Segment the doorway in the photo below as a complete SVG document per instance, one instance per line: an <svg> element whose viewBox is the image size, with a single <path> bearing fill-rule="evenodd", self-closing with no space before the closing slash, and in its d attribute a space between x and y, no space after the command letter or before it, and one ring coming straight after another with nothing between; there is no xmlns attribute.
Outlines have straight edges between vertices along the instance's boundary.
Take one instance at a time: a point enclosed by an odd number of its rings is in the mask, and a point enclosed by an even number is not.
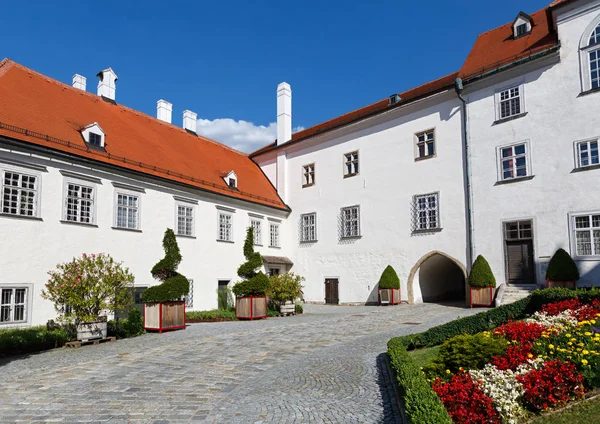
<svg viewBox="0 0 600 424"><path fill-rule="evenodd" d="M535 279L534 254L533 247L533 232L531 220L504 222L505 259L506 277L508 284L535 284Z"/></svg>
<svg viewBox="0 0 600 424"><path fill-rule="evenodd" d="M325 304L339 304L339 280L336 278L326 278L325 281Z"/></svg>

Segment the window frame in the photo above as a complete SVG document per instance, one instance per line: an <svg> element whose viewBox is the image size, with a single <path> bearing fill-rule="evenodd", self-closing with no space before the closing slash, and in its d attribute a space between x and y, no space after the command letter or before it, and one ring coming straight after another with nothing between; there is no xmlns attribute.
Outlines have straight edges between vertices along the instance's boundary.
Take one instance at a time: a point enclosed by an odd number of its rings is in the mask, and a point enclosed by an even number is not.
<svg viewBox="0 0 600 424"><path fill-rule="evenodd" d="M41 173L27 168L2 164L0 168L0 215L29 219L37 219L41 218L41 202L42 184ZM3 211L4 207L4 189L5 173L7 172L17 174L24 176L33 177L36 179L35 188L32 190L35 192L33 212L33 215L27 215L18 213L16 214L5 212ZM20 191L21 187L17 187Z"/></svg>
<svg viewBox="0 0 600 424"><path fill-rule="evenodd" d="M315 162L305 165L302 166L302 176L301 174L302 182L302 188L305 188L310 187L315 185ZM307 177L311 177L312 175L312 179L307 178Z"/></svg>
<svg viewBox="0 0 600 424"><path fill-rule="evenodd" d="M253 233L254 237L254 246L263 246L262 224L262 219L257 217L251 216L250 219L250 226L254 229ZM257 234L254 224L258 224L259 231Z"/></svg>
<svg viewBox="0 0 600 424"><path fill-rule="evenodd" d="M193 304L194 300L194 279L187 278L187 279L189 283L189 289L188 293L184 296L185 306L186 309L190 308L190 310L194 308Z"/></svg>
<svg viewBox="0 0 600 424"><path fill-rule="evenodd" d="M281 247L280 224L281 223L277 222L270 221L269 224L269 247L272 248L279 248ZM274 232L273 229L277 229Z"/></svg>
<svg viewBox="0 0 600 424"><path fill-rule="evenodd" d="M12 303L14 306L14 290L25 289L24 315L26 319L18 321L0 321L0 328L21 327L29 326L31 324L33 309L32 311L33 301L33 284L13 283L15 284L8 283L6 284L0 284L0 305L1 307L2 298L1 299L3 289L12 289L13 293L12 297L13 301ZM14 308L11 312L14 318ZM0 309L0 316L1 314L1 308Z"/></svg>
<svg viewBox="0 0 600 424"><path fill-rule="evenodd" d="M300 215L300 243L313 243L318 241L317 228L317 212L313 212ZM313 232L313 238L305 237L305 228L309 228L312 227L313 229L312 234ZM310 217L311 215L313 218L313 224L308 223L308 227L305 227L305 223L304 221L305 217ZM310 230L308 234L310 235Z"/></svg>
<svg viewBox="0 0 600 424"><path fill-rule="evenodd" d="M517 118L523 116L527 113L526 106L526 100L524 87L524 83L521 82L508 85L496 90L494 95L495 105L495 122L502 122ZM502 93L507 91L509 92L514 89L518 89L519 93L519 112L512 114L508 116L502 117L502 103L506 101L510 101L511 97L507 100L501 100Z"/></svg>
<svg viewBox="0 0 600 424"><path fill-rule="evenodd" d="M440 204L440 192L432 192L429 193L413 195L413 217L412 215L413 229L413 233L426 232L442 231L441 209ZM424 198L428 199L435 196L436 226L430 226L430 216L428 212L432 210L428 205L424 210L426 213L426 228L421 228L420 222L420 214L421 210L419 207L419 199Z"/></svg>
<svg viewBox="0 0 600 424"><path fill-rule="evenodd" d="M115 229L134 231L141 231L142 226L141 225L142 195L141 197L140 192L124 189L119 188L114 190L113 227ZM119 195L133 197L137 197L137 213L136 220L137 226L133 228L126 226L118 226L118 207L119 209L118 199ZM125 206L128 208L130 206Z"/></svg>
<svg viewBox="0 0 600 424"><path fill-rule="evenodd" d="M358 238L362 237L361 214L361 209L360 205L354 205L340 208L341 235L341 239L349 239ZM346 221L345 212L356 209L357 213L356 222L357 220L357 234L346 234Z"/></svg>
<svg viewBox="0 0 600 424"><path fill-rule="evenodd" d="M97 184L92 183L92 182L71 177L63 177L63 199L62 218L62 222L76 224L93 226L97 225ZM68 220L68 199L69 201L68 189L70 184L92 189L92 195L91 200L92 204L90 214L91 222L81 222L81 215L78 220ZM78 212L81 214L81 211Z"/></svg>
<svg viewBox="0 0 600 424"><path fill-rule="evenodd" d="M496 149L497 180L500 183L525 179L529 179L534 175L532 171L531 158L532 154L530 146L530 140L526 139L513 143L497 146ZM525 145L525 153L504 158L502 155L503 149L512 148L514 153L514 147ZM504 171L503 164L504 160L512 157L513 163L513 167L512 169L515 176L511 178L504 178ZM516 159L524 156L525 158L526 175L522 176L516 176Z"/></svg>
<svg viewBox="0 0 600 424"><path fill-rule="evenodd" d="M569 235L571 242L571 251L574 252L574 260L591 261L600 261L600 247L596 253L594 231L600 232L600 221L595 227L594 225L593 216L600 216L600 210L593 211L577 212L569 213ZM577 237L576 233L579 231L589 231L590 235L590 247L593 255L579 255L577 247ZM576 219L582 217L589 217L589 227L582 229L578 229L576 223Z"/></svg>
<svg viewBox="0 0 600 424"><path fill-rule="evenodd" d="M600 137L595 137L597 138L592 138L583 140L579 140L574 142L574 149L575 169L585 169L599 167L600 165ZM598 163L590 163L587 165L581 165L580 145L584 144L588 145L589 152L591 152L590 143L596 142L598 146L599 155L599 159ZM590 156L590 162L591 160L591 153Z"/></svg>
<svg viewBox="0 0 600 424"><path fill-rule="evenodd" d="M414 139L415 159L416 161L429 159L437 156L436 130L435 128L431 128L426 130L415 133L413 137ZM422 143L426 149L429 143L433 143L433 153L421 156L419 147ZM430 133L434 134L432 140L429 140L425 137ZM419 142L419 138L422 134L425 138L423 142Z"/></svg>
<svg viewBox="0 0 600 424"><path fill-rule="evenodd" d="M217 241L233 243L234 242L233 237L233 213L225 210L218 210L217 217ZM221 220L221 216L225 216L229 217L229 227L228 232L229 238L222 238L221 225L222 221Z"/></svg>
<svg viewBox="0 0 600 424"><path fill-rule="evenodd" d="M183 237L195 237L196 224L195 219L195 209L194 204L189 203L180 201L175 201L175 235ZM179 222L181 217L179 213L179 208L186 208L191 209L191 227L190 234L183 234L179 232L180 227ZM187 222L185 226L187 227Z"/></svg>
<svg viewBox="0 0 600 424"><path fill-rule="evenodd" d="M358 149L353 151L343 154L343 177L348 178L356 176L360 174L361 165L360 164L360 152ZM348 172L348 163L353 164L357 164L353 167L357 170L354 172ZM347 160L348 155L356 156L356 159Z"/></svg>

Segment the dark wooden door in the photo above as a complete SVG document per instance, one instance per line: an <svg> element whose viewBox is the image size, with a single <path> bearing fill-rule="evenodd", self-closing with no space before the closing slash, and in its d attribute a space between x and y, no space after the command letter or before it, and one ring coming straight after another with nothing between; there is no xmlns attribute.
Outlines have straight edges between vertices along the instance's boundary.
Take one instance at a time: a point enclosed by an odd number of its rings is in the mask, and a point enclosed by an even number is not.
<svg viewBox="0 0 600 424"><path fill-rule="evenodd" d="M339 304L339 279L325 279L325 304Z"/></svg>
<svg viewBox="0 0 600 424"><path fill-rule="evenodd" d="M506 241L507 251L507 260L508 282L511 283L534 283L534 269L533 246L532 240L520 240L516 241Z"/></svg>

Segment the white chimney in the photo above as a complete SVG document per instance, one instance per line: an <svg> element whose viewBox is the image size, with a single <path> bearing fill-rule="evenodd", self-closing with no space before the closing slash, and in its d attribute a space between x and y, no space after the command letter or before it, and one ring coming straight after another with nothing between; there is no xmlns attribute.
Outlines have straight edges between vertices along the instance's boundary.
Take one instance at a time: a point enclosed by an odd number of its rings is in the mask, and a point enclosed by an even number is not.
<svg viewBox="0 0 600 424"><path fill-rule="evenodd" d="M289 84L283 82L278 85L277 92L277 145L280 145L291 140L292 132L292 115L291 88Z"/></svg>
<svg viewBox="0 0 600 424"><path fill-rule="evenodd" d="M157 118L168 123L171 123L172 119L172 105L170 102L161 99L157 101Z"/></svg>
<svg viewBox="0 0 600 424"><path fill-rule="evenodd" d="M97 92L98 96L103 96L110 99L115 100L116 82L119 78L117 76L111 68L108 68L99 72L97 75L99 79L98 87Z"/></svg>
<svg viewBox="0 0 600 424"><path fill-rule="evenodd" d="M185 110L183 113L183 128L192 132L196 133L197 127L197 114L189 110Z"/></svg>
<svg viewBox="0 0 600 424"><path fill-rule="evenodd" d="M86 89L86 79L84 76L77 74L76 73L73 77L72 82L72 86L75 88L85 91Z"/></svg>

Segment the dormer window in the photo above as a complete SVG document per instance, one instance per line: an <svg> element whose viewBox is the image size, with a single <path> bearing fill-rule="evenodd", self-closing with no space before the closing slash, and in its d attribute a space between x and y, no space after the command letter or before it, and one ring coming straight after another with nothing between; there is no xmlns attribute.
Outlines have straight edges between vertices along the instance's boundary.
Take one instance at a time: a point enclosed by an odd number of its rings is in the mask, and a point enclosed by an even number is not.
<svg viewBox="0 0 600 424"><path fill-rule="evenodd" d="M513 23L513 35L515 39L528 35L531 31L533 25L533 21L531 17L523 12L520 12L517 16Z"/></svg>
<svg viewBox="0 0 600 424"><path fill-rule="evenodd" d="M105 144L105 134L104 132L97 122L96 122L83 128L81 133L87 145L91 147L104 148Z"/></svg>
<svg viewBox="0 0 600 424"><path fill-rule="evenodd" d="M230 188L237 188L236 183L236 179L234 178L229 178L228 180L228 184Z"/></svg>
<svg viewBox="0 0 600 424"><path fill-rule="evenodd" d="M221 175L223 179L229 188L236 190L237 190L237 183L238 179L234 171L230 171L222 174Z"/></svg>

